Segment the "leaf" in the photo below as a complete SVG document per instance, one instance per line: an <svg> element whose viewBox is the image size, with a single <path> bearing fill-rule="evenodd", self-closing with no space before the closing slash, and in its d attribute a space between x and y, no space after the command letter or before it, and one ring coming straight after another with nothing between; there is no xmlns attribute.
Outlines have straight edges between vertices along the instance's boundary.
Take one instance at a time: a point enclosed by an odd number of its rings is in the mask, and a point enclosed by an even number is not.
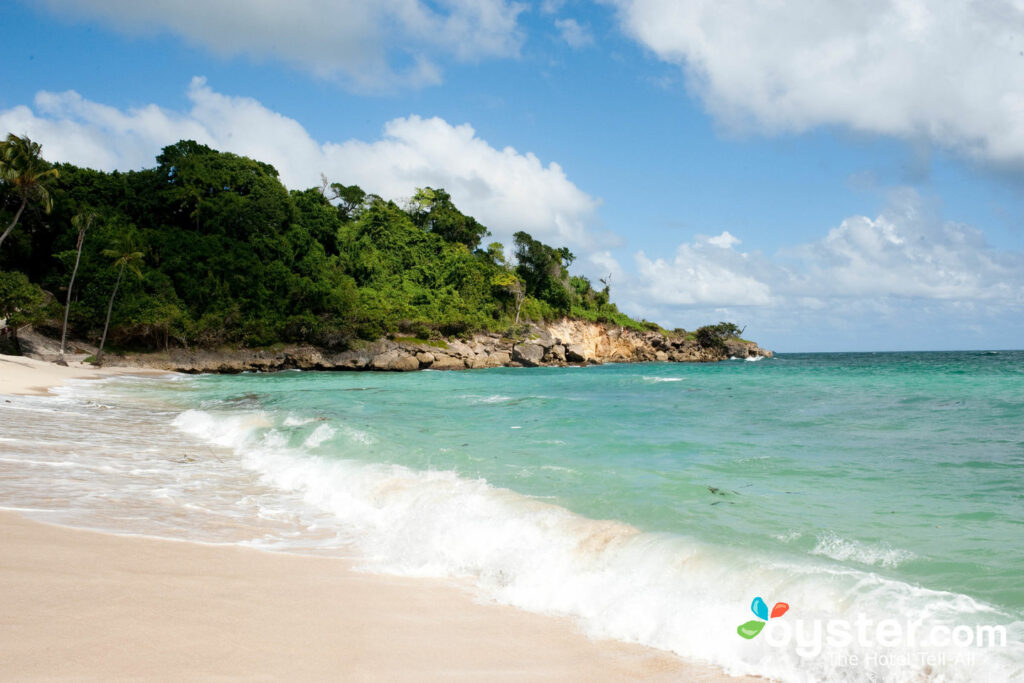
<svg viewBox="0 0 1024 683"><path fill-rule="evenodd" d="M759 634L765 625L765 622L756 620L752 620L740 625L737 629L737 633L742 637L749 640L753 638Z"/></svg>
<svg viewBox="0 0 1024 683"><path fill-rule="evenodd" d="M789 605L783 602L775 603L771 613L771 618L775 618L780 617L786 613L789 609Z"/></svg>
<svg viewBox="0 0 1024 683"><path fill-rule="evenodd" d="M756 597L753 601L751 607L752 612L761 619L765 621L769 620L768 608L762 597Z"/></svg>

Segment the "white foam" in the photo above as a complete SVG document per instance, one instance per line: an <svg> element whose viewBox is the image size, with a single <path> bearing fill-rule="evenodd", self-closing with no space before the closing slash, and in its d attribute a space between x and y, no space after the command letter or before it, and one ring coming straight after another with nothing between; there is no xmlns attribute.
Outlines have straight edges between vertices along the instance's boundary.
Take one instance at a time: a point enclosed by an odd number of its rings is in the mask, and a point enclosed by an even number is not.
<svg viewBox="0 0 1024 683"><path fill-rule="evenodd" d="M336 435L336 431L330 426L326 424L319 424L314 430L303 442L303 448L312 449L331 439Z"/></svg>
<svg viewBox="0 0 1024 683"><path fill-rule="evenodd" d="M234 448L244 445L252 436L255 429L270 426L270 421L261 413L255 413L215 416L208 412L200 410L188 410L175 417L171 424L187 433L204 439L219 446Z"/></svg>
<svg viewBox="0 0 1024 683"><path fill-rule="evenodd" d="M870 566L879 566L891 568L897 567L909 560L913 559L917 556L909 551L892 547L887 544L872 544L843 538L831 531L819 536L816 546L810 551L812 554L825 556L838 561L851 561Z"/></svg>
<svg viewBox="0 0 1024 683"><path fill-rule="evenodd" d="M103 463L109 472L26 467L0 463L25 483L4 504L41 513L62 499L75 503L64 515L77 524L103 527L113 509L119 530L213 542L227 542L274 550L358 554L366 570L417 576L467 577L487 598L534 611L573 616L588 634L641 643L715 663L734 673L758 674L782 680L863 680L868 673L884 680L1008 680L1024 671L1020 643L1024 625L966 596L929 590L878 576L870 568L884 565L884 554L865 564L879 548L860 543L861 571L816 557L805 560L747 552L740 546L712 545L679 535L644 532L623 522L586 519L563 508L448 471L420 471L394 465L370 464L335 457L374 438L369 433L341 423L319 425L300 441L292 429L276 430L268 414L189 411L156 419L149 410L103 409L73 405L64 413L31 421L41 438L70 429L86 440L100 441L94 453L71 454L48 447L3 456L57 462ZM839 668L830 657L805 658L792 647L771 647L763 637L747 642L736 634L736 626L752 618L749 605L755 595L792 605L785 619L921 619L946 624L1007 623L1014 646L997 651L979 651L974 662L962 664L950 659L933 666L919 660L852 670ZM897 647L868 653L852 645L829 657L907 654ZM322 426L335 430L337 442L309 440ZM23 415L0 413L0 424L24 422ZM172 420L178 430L168 431L161 420ZM221 448L195 447L204 442Z"/></svg>
<svg viewBox="0 0 1024 683"><path fill-rule="evenodd" d="M270 431L257 440L247 437L241 462L260 474L262 482L301 497L304 504L329 514L341 529L333 542L354 542L362 552L363 569L410 576L466 577L488 598L533 611L573 616L589 635L641 643L714 663L733 673L758 674L785 680L860 680L868 673L887 680L969 680L980 677L1000 679L1024 660L1020 650L980 651L971 665L958 665L952 657L939 666L914 658L897 647L884 650L888 660L854 646L815 657L802 657L795 647L772 647L764 639L748 641L736 635L736 626L750 619L749 604L754 595L790 603L792 619L813 620L902 617L945 623L1008 623L1007 616L965 596L923 589L862 571L822 564L798 564L780 557L758 556L672 534L646 533L622 522L587 519L560 507L448 471L419 471L395 465L370 464L286 450ZM849 560L884 566L904 556L898 551L837 540L830 546L836 554L849 552ZM842 669L835 663L849 655L876 656L875 668ZM1024 624L1010 624L1016 638L1024 631Z"/></svg>
<svg viewBox="0 0 1024 683"><path fill-rule="evenodd" d="M466 396L470 398L472 403L481 404L499 404L514 400L513 397L497 394L484 396Z"/></svg>
<svg viewBox="0 0 1024 683"><path fill-rule="evenodd" d="M368 432L346 425L342 427L342 431L350 442L363 446L370 446L376 443L375 437Z"/></svg>

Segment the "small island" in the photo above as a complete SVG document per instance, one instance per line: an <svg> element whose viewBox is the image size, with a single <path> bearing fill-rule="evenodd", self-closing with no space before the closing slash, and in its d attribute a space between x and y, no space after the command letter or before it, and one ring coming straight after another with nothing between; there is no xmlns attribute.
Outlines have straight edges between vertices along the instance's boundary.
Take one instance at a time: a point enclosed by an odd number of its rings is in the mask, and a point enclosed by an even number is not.
<svg viewBox="0 0 1024 683"><path fill-rule="evenodd" d="M110 173L44 160L39 144L10 133L0 149L0 205L6 227L0 240L0 351L62 362L67 357L98 364L140 366L188 372L231 372L291 369L399 371L651 361L696 362L771 356L771 352L740 338L741 328L726 321L688 332L625 316L611 300L609 279L597 290L587 278L569 273L575 257L567 247L554 248L521 231L514 234L512 259L499 241L484 245L489 229L457 208L444 188L419 187L403 206L357 187L324 179L321 187L287 191L272 165L184 140L164 148L151 169Z"/></svg>

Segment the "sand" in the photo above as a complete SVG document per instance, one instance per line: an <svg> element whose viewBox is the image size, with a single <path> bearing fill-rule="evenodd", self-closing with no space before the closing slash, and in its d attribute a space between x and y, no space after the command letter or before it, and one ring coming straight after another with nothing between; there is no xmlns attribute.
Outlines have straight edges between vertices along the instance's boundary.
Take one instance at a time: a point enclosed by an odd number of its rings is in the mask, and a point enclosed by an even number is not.
<svg viewBox="0 0 1024 683"><path fill-rule="evenodd" d="M91 365L69 360L68 368L51 362L32 359L25 357L0 354L0 394L31 395L46 395L50 387L61 384L72 379L95 379L117 375L152 375L167 374L163 371L141 368L110 367L96 368Z"/></svg>
<svg viewBox="0 0 1024 683"><path fill-rule="evenodd" d="M732 680L713 668L687 662L671 654L636 645L588 639L569 619L528 613L508 607L478 602L457 582L389 577L356 572L343 560L94 532L40 523L7 511L0 514L0 680L373 680ZM70 379L102 377L139 371L120 368L65 367L18 357L0 356L0 394L46 393L48 387Z"/></svg>

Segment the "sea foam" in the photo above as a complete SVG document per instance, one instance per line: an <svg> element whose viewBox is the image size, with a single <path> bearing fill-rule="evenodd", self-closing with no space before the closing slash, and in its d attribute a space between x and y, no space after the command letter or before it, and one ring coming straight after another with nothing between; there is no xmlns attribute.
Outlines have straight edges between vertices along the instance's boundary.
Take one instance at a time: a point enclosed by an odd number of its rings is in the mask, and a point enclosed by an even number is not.
<svg viewBox="0 0 1024 683"><path fill-rule="evenodd" d="M840 561L851 561L868 566L897 567L917 556L909 551L892 547L886 544L870 544L842 538L833 532L829 532L819 537L817 544L810 552L817 555L822 555Z"/></svg>
<svg viewBox="0 0 1024 683"><path fill-rule="evenodd" d="M866 571L743 552L742 548L712 545L677 534L647 532L618 521L588 519L561 507L446 470L415 470L404 466L361 462L341 454L309 453L309 439L297 449L262 415L212 414L190 409L173 421L180 430L234 448L244 466L259 474L262 483L288 493L332 520L335 528L325 542L354 545L360 553L359 567L369 571L421 577L462 577L489 599L537 612L571 616L588 635L639 643L714 663L732 673L759 674L783 680L864 680L865 675L892 681L1007 679L1020 672L1022 623L966 596L921 588ZM892 617L946 625L1005 624L1010 632L1011 647L972 651L969 662L958 648L850 645L811 656L793 644L773 647L766 639L744 640L735 628L752 617L748 607L754 595L785 602L792 606L786 619L808 623L865 616L875 622ZM822 544L822 554L842 555L869 565L900 561L885 549L853 544L837 537ZM870 663L850 668L850 656ZM345 448L359 448L360 442L349 440Z"/></svg>

